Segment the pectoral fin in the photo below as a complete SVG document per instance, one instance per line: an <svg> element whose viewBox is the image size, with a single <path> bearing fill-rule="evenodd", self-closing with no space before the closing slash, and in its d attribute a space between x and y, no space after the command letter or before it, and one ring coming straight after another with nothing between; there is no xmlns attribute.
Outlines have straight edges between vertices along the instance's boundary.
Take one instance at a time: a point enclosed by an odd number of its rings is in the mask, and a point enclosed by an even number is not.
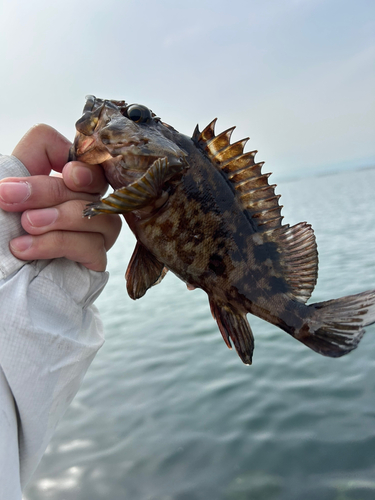
<svg viewBox="0 0 375 500"><path fill-rule="evenodd" d="M130 297L135 300L143 296L149 288L159 283L164 277L167 272L167 268L165 268L163 263L159 262L154 255L141 244L138 241L128 266L125 276L127 283L127 290Z"/></svg>
<svg viewBox="0 0 375 500"><path fill-rule="evenodd" d="M186 161L183 157L174 164L170 164L166 158L159 158L153 163L142 177L127 186L114 191L111 195L103 199L99 202L88 204L82 215L90 217L103 213L111 213L122 214L138 210L152 204L161 197L164 183L176 174L182 171L187 165Z"/></svg>
<svg viewBox="0 0 375 500"><path fill-rule="evenodd" d="M229 305L219 305L210 299L210 305L212 314L217 323L224 340L228 347L231 348L230 338L232 340L237 352L244 364L252 365L252 356L254 348L254 340L250 326L245 315L231 309Z"/></svg>

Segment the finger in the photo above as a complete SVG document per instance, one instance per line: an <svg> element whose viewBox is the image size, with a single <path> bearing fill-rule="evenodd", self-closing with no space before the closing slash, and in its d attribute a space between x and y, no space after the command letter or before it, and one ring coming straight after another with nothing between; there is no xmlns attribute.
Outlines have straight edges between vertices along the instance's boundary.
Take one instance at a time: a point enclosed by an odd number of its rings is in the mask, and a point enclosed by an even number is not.
<svg viewBox="0 0 375 500"><path fill-rule="evenodd" d="M32 260L60 258L64 257L70 260L80 263L89 269L96 271L103 271L106 269L107 259L103 236L99 233L76 233L65 231L54 231L38 236L26 235L13 239L10 243L10 248L13 254L21 260Z"/></svg>
<svg viewBox="0 0 375 500"><path fill-rule="evenodd" d="M106 251L112 247L116 240L120 231L122 222L120 216L112 215L103 215L89 219L81 215L87 203L81 200L73 200L55 207L24 211L21 218L21 223L24 229L31 235L39 235L48 232L61 230L75 232L79 232L100 233L104 239L104 244Z"/></svg>
<svg viewBox="0 0 375 500"><path fill-rule="evenodd" d="M92 193L99 193L103 195L107 190L108 184L104 174L104 169L98 165L89 165L78 161L74 161L66 164L63 169L62 173L65 185L72 191L82 191Z"/></svg>
<svg viewBox="0 0 375 500"><path fill-rule="evenodd" d="M99 199L99 195L74 192L67 188L64 182L63 178L43 175L34 175L36 176L21 178L7 178L0 181L0 208L10 212L18 212L30 209L42 208L54 206L70 200L79 198L88 201L94 201Z"/></svg>
<svg viewBox="0 0 375 500"><path fill-rule="evenodd" d="M71 143L64 136L48 125L42 124L38 124L30 129L16 146L12 154L18 158L25 166L31 175L48 175L52 169L61 172L68 159L69 150Z"/></svg>

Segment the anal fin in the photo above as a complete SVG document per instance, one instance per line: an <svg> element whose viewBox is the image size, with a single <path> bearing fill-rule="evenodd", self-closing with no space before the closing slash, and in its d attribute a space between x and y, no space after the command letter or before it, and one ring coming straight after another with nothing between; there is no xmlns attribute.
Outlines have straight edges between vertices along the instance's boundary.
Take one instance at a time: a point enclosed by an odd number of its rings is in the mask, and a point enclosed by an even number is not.
<svg viewBox="0 0 375 500"><path fill-rule="evenodd" d="M231 349L231 344L230 340L232 340L238 354L244 364L251 365L252 363L252 356L254 348L254 338L249 324L245 315L231 309L229 305L219 305L210 299L210 305L212 314L217 323L226 345Z"/></svg>
<svg viewBox="0 0 375 500"><path fill-rule="evenodd" d="M159 283L164 277L167 271L163 263L159 262L154 255L141 244L138 241L128 266L125 276L127 284L127 290L130 297L135 300L142 297L149 288Z"/></svg>

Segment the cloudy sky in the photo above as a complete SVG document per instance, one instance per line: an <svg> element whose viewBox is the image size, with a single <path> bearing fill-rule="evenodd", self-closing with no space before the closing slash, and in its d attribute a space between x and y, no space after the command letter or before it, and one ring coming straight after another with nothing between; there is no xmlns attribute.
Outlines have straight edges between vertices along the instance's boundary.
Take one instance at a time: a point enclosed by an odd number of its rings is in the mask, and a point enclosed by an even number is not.
<svg viewBox="0 0 375 500"><path fill-rule="evenodd" d="M190 136L197 122L201 128L218 116L217 132L236 124L235 140L250 136L247 150L258 149L257 161L266 161L266 168L279 178L318 171L375 165L375 0L190 0L89 0L2 0L0 4L0 100L1 104L0 152L8 154L26 130L36 122L47 122L72 140L74 134L74 123L79 118L86 94L145 104L164 120Z"/></svg>

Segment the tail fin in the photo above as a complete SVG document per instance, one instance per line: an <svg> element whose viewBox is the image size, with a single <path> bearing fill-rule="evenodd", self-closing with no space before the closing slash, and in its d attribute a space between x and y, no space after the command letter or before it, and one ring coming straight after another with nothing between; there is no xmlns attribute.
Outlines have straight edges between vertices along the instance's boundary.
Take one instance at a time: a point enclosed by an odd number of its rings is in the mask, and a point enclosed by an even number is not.
<svg viewBox="0 0 375 500"><path fill-rule="evenodd" d="M340 357L348 353L357 347L364 333L364 326L365 327L375 322L375 290L362 293L324 302L316 303L308 306L311 310L311 315L295 337L313 350L323 355L331 357Z"/></svg>

